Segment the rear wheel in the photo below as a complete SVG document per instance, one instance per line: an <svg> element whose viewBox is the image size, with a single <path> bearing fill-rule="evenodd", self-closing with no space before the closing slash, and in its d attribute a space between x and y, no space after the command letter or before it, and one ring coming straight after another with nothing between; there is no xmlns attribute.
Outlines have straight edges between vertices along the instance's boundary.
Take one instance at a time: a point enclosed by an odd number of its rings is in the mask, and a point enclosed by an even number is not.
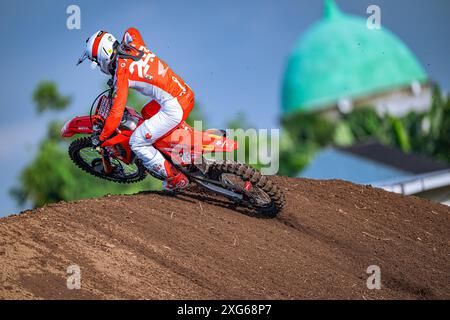
<svg viewBox="0 0 450 320"><path fill-rule="evenodd" d="M220 182L222 186L231 191L242 195L241 203L248 206L255 208L258 212L268 216L276 216L283 207L285 202L284 195L278 186L266 176L262 175L259 171L244 164L233 162L225 161L214 163L210 166L208 172L208 178Z"/></svg>
<svg viewBox="0 0 450 320"><path fill-rule="evenodd" d="M73 141L69 147L69 155L72 161L80 168L86 172L97 177L107 180L122 183L134 183L143 180L146 176L146 172L145 168L138 159L133 163L129 165L115 158L110 158L110 161L112 169L110 173L105 172L101 155L92 147L90 138L85 137Z"/></svg>

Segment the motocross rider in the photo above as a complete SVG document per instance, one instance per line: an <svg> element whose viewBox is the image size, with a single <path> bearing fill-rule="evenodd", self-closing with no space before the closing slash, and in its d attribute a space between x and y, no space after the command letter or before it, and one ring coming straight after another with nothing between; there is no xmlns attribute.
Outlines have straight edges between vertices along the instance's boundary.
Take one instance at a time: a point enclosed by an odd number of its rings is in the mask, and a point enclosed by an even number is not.
<svg viewBox="0 0 450 320"><path fill-rule="evenodd" d="M154 115L146 120L135 130L130 139L131 148L147 169L154 172L165 180L162 184L166 190L175 190L185 188L188 183L187 177L170 163L163 156L153 145L155 141L172 130L188 117L194 105L194 93L181 77L174 73L170 67L147 48L138 30L130 27L124 34L120 44L113 35L104 31L98 31L87 39L85 51L79 60L78 64L87 59L91 60L94 65L98 65L103 73L113 77L113 103L100 135L92 138L93 147L98 147L113 134L120 124L127 101L128 89L132 88L152 99L142 108L142 115Z"/></svg>

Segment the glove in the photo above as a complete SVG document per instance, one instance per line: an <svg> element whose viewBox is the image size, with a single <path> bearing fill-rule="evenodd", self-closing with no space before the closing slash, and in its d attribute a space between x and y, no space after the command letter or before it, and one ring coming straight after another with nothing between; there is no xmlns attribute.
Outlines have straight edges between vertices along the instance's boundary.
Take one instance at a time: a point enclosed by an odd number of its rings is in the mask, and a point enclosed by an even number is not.
<svg viewBox="0 0 450 320"><path fill-rule="evenodd" d="M99 147L103 142L100 138L100 135L97 133L96 133L91 136L91 143L93 148L95 149Z"/></svg>

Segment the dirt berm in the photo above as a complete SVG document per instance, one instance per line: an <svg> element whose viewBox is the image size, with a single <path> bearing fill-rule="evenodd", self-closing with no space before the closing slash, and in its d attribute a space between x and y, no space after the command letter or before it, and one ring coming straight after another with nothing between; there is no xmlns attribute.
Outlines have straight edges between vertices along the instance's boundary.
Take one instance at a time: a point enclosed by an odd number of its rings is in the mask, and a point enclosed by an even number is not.
<svg viewBox="0 0 450 320"><path fill-rule="evenodd" d="M338 181L274 178L286 193L286 207L278 217L272 219L250 216L245 210L233 208L227 200L193 190L173 198L162 192L150 192L127 196L107 196L103 198L56 204L0 219L0 298L37 299L77 299L81 298L120 299L313 299L317 298L370 299L450 299L450 208L414 197L405 197L369 187ZM369 276L366 272L370 265L379 266L381 273L381 290L369 290L366 281ZM81 289L68 290L67 285L67 268L74 265L80 268Z"/></svg>

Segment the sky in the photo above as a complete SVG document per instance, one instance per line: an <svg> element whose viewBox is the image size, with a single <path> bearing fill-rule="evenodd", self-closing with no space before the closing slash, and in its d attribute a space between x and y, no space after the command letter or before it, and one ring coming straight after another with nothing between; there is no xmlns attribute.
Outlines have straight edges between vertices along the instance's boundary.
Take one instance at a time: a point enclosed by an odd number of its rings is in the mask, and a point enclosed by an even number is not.
<svg viewBox="0 0 450 320"><path fill-rule="evenodd" d="M0 186L0 217L20 210L9 195L9 191L16 183L21 170L33 157L46 130L48 121L53 118L66 119L83 113L108 79L97 70L91 70L88 62L76 68L75 64L83 49L86 38L98 30L106 30L121 38L125 29L132 26L139 29L148 47L170 65L192 88L209 125L213 127L224 127L229 120L243 113L250 124L259 128L279 128L281 84L287 57L295 42L309 26L322 17L322 0L258 0L242 1L236 0L218 1L210 0L174 1L161 0L155 1L94 1L71 1L51 0L29 1L10 1L0 0L0 34L3 57L0 61L0 105L4 114L0 119L1 149L0 166L3 170ZM364 17L369 4L380 5L382 26L397 34L416 55L430 78L439 83L446 92L450 89L449 54L450 0L336 0L342 11ZM60 114L37 115L31 99L32 91L41 80L49 80L57 82L62 93L72 97L72 104L68 110ZM81 30L70 30L66 28L67 6L77 4L81 10Z"/></svg>

